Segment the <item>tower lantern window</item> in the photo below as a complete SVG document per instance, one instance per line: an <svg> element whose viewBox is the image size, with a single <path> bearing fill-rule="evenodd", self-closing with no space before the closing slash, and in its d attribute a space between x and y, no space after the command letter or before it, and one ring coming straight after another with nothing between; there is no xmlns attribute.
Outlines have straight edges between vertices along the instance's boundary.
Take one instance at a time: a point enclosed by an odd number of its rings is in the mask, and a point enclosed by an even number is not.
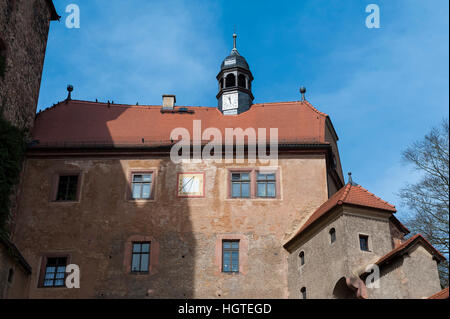
<svg viewBox="0 0 450 319"><path fill-rule="evenodd" d="M244 74L239 74L238 79L238 85L239 87L246 88L246 78Z"/></svg>
<svg viewBox="0 0 450 319"><path fill-rule="evenodd" d="M231 87L237 86L236 85L236 79L234 74L232 73L231 73L226 76L226 88Z"/></svg>

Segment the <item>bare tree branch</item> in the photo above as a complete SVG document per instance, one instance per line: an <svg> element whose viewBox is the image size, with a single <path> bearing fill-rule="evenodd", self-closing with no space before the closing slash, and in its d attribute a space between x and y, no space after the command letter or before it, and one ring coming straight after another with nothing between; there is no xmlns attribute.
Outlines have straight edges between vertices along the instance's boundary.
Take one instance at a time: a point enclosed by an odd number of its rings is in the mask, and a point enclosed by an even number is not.
<svg viewBox="0 0 450 319"><path fill-rule="evenodd" d="M406 224L414 233L420 233L445 256L448 258L449 250L449 126L448 119L444 119L440 127L433 128L422 140L414 143L403 152L403 160L407 163L412 164L415 170L419 171L422 175L421 180L415 184L408 184L401 190L399 195L402 199L404 204L411 210L409 218ZM438 267L442 285L448 287L449 267L448 260L440 263Z"/></svg>

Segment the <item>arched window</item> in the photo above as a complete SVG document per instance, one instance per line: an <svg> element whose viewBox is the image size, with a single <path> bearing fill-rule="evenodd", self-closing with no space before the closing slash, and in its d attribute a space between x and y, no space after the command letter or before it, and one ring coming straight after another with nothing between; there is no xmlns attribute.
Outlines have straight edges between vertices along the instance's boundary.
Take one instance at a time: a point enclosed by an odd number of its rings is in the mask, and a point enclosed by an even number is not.
<svg viewBox="0 0 450 319"><path fill-rule="evenodd" d="M332 230L331 228L329 232L330 236L330 242L333 243L336 241L336 233L335 228L332 228Z"/></svg>
<svg viewBox="0 0 450 319"><path fill-rule="evenodd" d="M220 89L219 87L220 90L224 88L223 84L224 82L223 77L222 79L220 79L219 83Z"/></svg>
<svg viewBox="0 0 450 319"><path fill-rule="evenodd" d="M301 293L301 298L303 299L307 299L306 291L306 287L302 287L300 291Z"/></svg>
<svg viewBox="0 0 450 319"><path fill-rule="evenodd" d="M237 86L236 85L236 79L234 74L231 73L226 76L226 88L231 87Z"/></svg>
<svg viewBox="0 0 450 319"><path fill-rule="evenodd" d="M299 256L300 260L300 264L301 266L305 264L305 258L303 250L302 252L300 252Z"/></svg>
<svg viewBox="0 0 450 319"><path fill-rule="evenodd" d="M244 88L246 88L246 79L245 75L241 74L239 74L238 79L238 86Z"/></svg>

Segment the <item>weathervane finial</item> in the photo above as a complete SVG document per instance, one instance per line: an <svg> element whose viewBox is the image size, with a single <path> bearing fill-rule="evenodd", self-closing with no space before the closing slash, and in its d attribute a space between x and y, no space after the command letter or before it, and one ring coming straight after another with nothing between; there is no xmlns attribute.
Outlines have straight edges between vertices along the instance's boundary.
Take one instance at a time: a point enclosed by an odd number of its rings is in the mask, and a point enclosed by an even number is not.
<svg viewBox="0 0 450 319"><path fill-rule="evenodd" d="M237 35L234 31L233 36L233 49L236 49L236 41Z"/></svg>
<svg viewBox="0 0 450 319"><path fill-rule="evenodd" d="M349 178L348 176L348 183L353 186L357 186L358 184L353 181L352 177L352 173L350 171L348 174Z"/></svg>

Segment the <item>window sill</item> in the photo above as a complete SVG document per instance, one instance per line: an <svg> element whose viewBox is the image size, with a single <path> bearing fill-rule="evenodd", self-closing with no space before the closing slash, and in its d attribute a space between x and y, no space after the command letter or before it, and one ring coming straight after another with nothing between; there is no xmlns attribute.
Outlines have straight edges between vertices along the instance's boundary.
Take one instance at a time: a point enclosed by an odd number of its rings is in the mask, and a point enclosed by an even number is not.
<svg viewBox="0 0 450 319"><path fill-rule="evenodd" d="M225 275L229 275L227 276L232 275L239 275L242 273L238 272L226 272L222 271L221 273Z"/></svg>
<svg viewBox="0 0 450 319"><path fill-rule="evenodd" d="M241 202L260 203L279 203L283 202L283 199L281 198L271 198L267 199L263 198L227 198L223 200L226 202Z"/></svg>
<svg viewBox="0 0 450 319"><path fill-rule="evenodd" d="M78 204L82 201L79 200L71 201L63 201L53 200L51 201L50 202L50 203L55 204Z"/></svg>
<svg viewBox="0 0 450 319"><path fill-rule="evenodd" d="M153 199L127 199L126 201L129 203L143 203L154 202L157 200Z"/></svg>
<svg viewBox="0 0 450 319"><path fill-rule="evenodd" d="M128 274L132 276L142 277L146 277L151 275L151 273L149 272L129 272Z"/></svg>

